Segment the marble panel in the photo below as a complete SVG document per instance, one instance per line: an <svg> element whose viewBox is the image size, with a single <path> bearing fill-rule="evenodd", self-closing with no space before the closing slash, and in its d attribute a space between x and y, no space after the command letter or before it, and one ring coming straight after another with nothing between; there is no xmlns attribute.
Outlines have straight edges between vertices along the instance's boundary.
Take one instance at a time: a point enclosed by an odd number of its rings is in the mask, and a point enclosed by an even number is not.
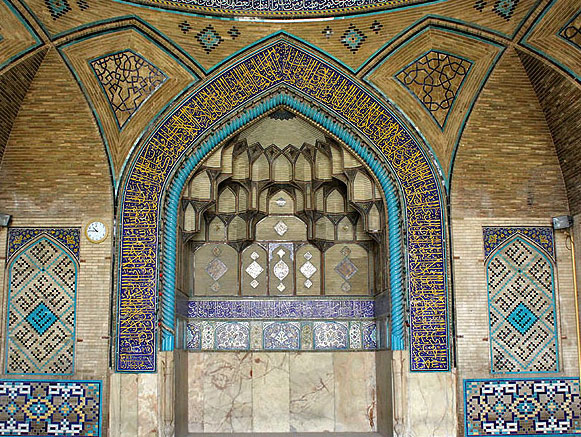
<svg viewBox="0 0 581 437"><path fill-rule="evenodd" d="M291 432L334 432L334 390L333 353L297 353L290 355L290 428Z"/></svg>
<svg viewBox="0 0 581 437"><path fill-rule="evenodd" d="M188 353L188 381L187 400L186 398L188 413L188 430L190 433L203 432L204 428L203 422L204 416L204 358L207 354L197 354Z"/></svg>
<svg viewBox="0 0 581 437"><path fill-rule="evenodd" d="M373 432L376 428L376 400L375 377L375 361L374 353L368 352L355 352L351 353L334 353L333 357L335 404L335 432Z"/></svg>
<svg viewBox="0 0 581 437"><path fill-rule="evenodd" d="M204 406L204 433L221 432L252 432L252 375L251 354L247 352L239 352L237 353L215 353L206 355L203 378Z"/></svg>
<svg viewBox="0 0 581 437"><path fill-rule="evenodd" d="M147 436L158 435L159 420L158 387L158 374L154 373L144 374L139 374L138 387L138 395L137 402L139 406L138 419L138 437Z"/></svg>
<svg viewBox="0 0 581 437"><path fill-rule="evenodd" d="M254 353L252 359L252 365L253 377L252 382L253 432L290 432L289 409L290 405L289 376L289 354L281 353Z"/></svg>

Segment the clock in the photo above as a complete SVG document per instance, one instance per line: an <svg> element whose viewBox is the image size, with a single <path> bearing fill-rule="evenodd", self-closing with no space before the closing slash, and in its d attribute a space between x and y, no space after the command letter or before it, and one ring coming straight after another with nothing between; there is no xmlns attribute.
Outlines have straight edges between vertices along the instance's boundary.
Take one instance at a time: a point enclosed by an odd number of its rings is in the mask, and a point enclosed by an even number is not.
<svg viewBox="0 0 581 437"><path fill-rule="evenodd" d="M85 229L85 234L88 240L93 243L100 243L104 241L108 235L108 230L106 225L100 221L93 221L87 225Z"/></svg>

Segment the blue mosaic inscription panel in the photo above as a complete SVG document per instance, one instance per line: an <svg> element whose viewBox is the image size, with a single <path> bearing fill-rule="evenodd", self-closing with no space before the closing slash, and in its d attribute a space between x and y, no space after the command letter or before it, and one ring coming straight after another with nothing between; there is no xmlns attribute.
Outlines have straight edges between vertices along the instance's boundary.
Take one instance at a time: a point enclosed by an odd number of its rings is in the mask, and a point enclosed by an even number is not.
<svg viewBox="0 0 581 437"><path fill-rule="evenodd" d="M518 379L464 380L464 416L466 436L481 437L495 435L526 436L553 436L564 435L569 436L581 434L581 404L579 394L579 380L575 378L545 378L541 379Z"/></svg>
<svg viewBox="0 0 581 437"><path fill-rule="evenodd" d="M8 248L7 259L9 260L16 252L41 235L48 235L60 243L70 251L74 257L78 260L80 251L80 229L74 228L10 228L8 236Z"/></svg>
<svg viewBox="0 0 581 437"><path fill-rule="evenodd" d="M557 333L554 285L554 273L552 263L537 247L521 237L515 237L496 249L487 263L487 276L489 304L490 338L492 372L508 373L515 372L558 372Z"/></svg>
<svg viewBox="0 0 581 437"><path fill-rule="evenodd" d="M518 234L533 242L542 249L555 261L555 254L553 232L552 227L483 227L484 249L484 253L485 259L489 257L492 252L500 245L516 234Z"/></svg>
<svg viewBox="0 0 581 437"><path fill-rule="evenodd" d="M373 318L375 314L374 299L349 300L317 299L288 299L281 298L274 300L259 299L239 300L225 300L221 299L207 300L189 300L189 307L188 318L237 319L280 319L313 319L336 318Z"/></svg>
<svg viewBox="0 0 581 437"><path fill-rule="evenodd" d="M9 268L8 315L7 320L6 373L13 374L73 374L73 368L75 333L75 317L77 265L74 259L52 239L42 237L11 261Z"/></svg>
<svg viewBox="0 0 581 437"><path fill-rule="evenodd" d="M3 380L0 384L0 436L56 436L99 437L101 433L101 381L25 381L21 380L17 381Z"/></svg>

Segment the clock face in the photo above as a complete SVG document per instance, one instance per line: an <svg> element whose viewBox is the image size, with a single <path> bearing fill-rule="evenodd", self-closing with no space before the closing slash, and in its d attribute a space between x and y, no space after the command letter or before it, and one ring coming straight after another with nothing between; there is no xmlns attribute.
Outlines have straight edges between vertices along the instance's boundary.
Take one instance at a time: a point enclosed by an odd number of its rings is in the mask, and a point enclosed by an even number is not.
<svg viewBox="0 0 581 437"><path fill-rule="evenodd" d="M107 236L107 228L105 224L99 221L92 221L87 227L85 231L87 237L91 242L98 243L103 241Z"/></svg>

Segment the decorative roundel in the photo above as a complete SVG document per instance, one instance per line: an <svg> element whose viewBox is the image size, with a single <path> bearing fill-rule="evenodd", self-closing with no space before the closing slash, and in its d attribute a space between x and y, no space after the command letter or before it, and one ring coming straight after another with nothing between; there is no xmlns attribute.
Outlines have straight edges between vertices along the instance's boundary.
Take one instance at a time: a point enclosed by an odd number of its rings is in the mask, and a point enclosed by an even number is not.
<svg viewBox="0 0 581 437"><path fill-rule="evenodd" d="M108 234L108 229L106 225L100 221L96 220L91 222L86 226L85 230L85 234L88 240L93 243L101 243L107 238Z"/></svg>

